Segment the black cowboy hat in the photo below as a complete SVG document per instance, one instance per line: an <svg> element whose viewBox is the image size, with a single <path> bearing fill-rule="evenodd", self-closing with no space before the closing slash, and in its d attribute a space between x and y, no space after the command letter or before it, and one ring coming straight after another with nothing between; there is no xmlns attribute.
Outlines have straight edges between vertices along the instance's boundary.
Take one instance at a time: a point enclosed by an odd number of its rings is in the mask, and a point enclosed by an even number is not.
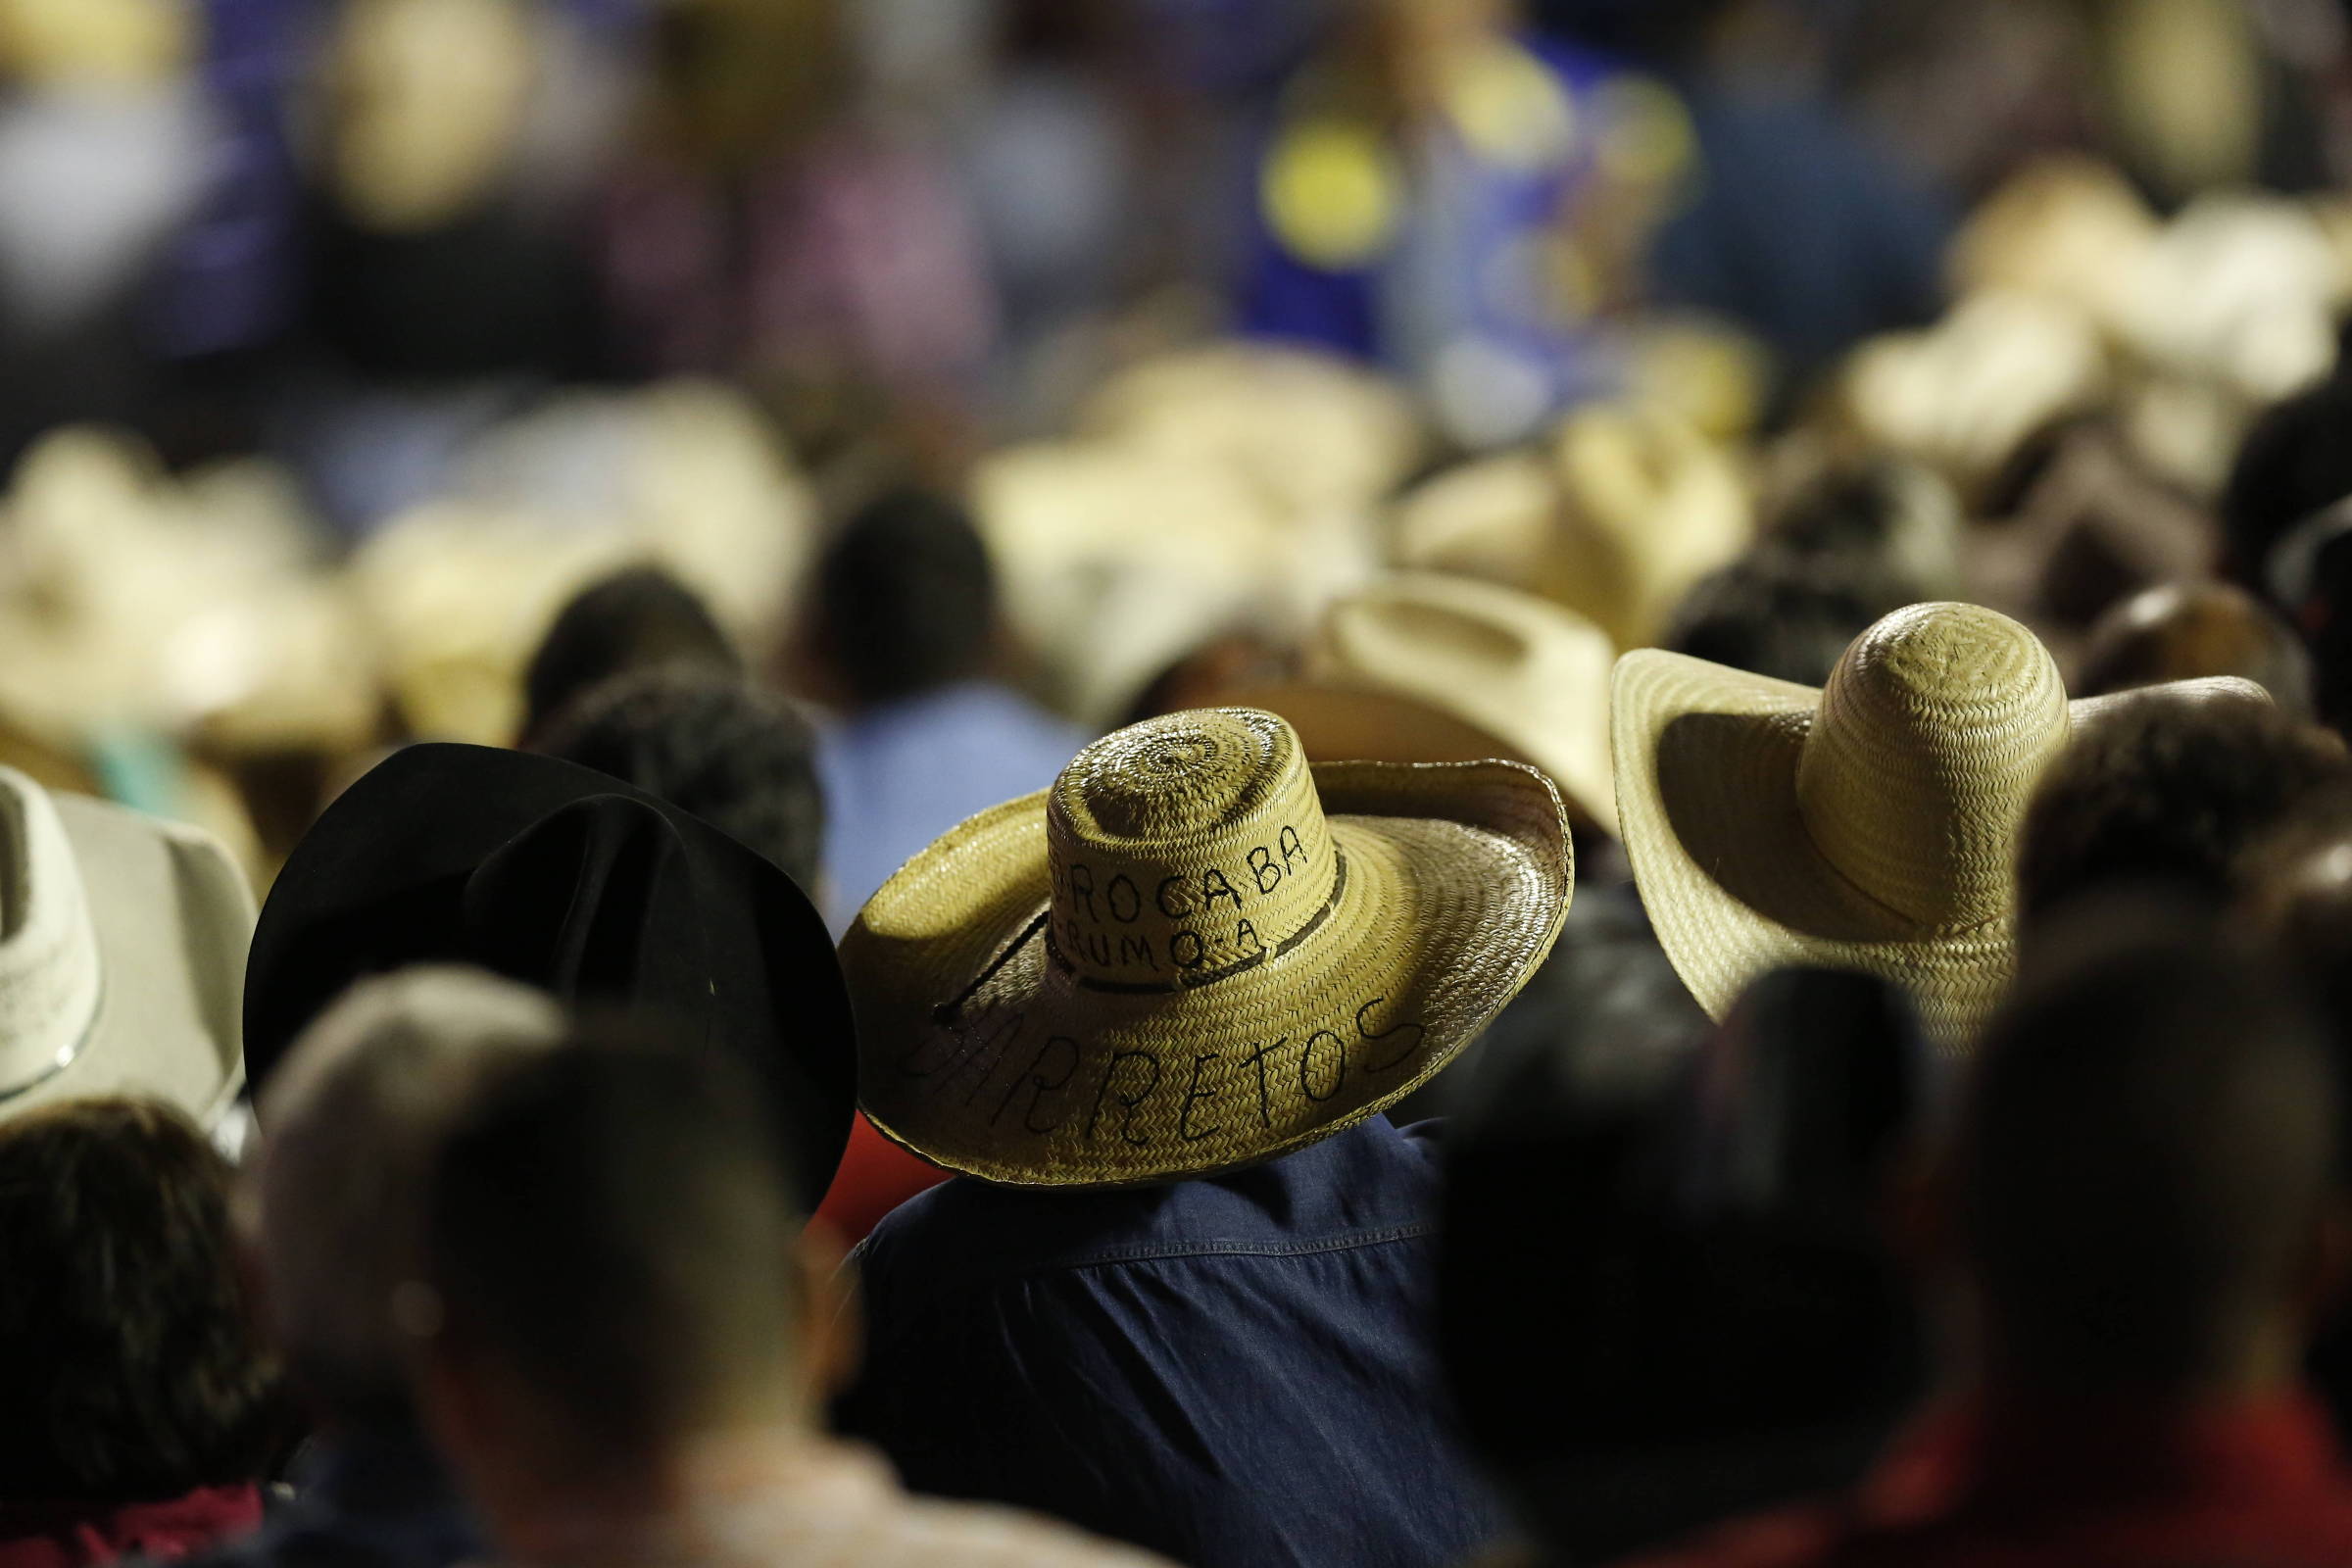
<svg viewBox="0 0 2352 1568"><path fill-rule="evenodd" d="M423 962L466 962L547 991L568 1004L642 1009L739 1054L760 1075L804 1200L813 1206L830 1183L846 1142L855 1104L855 1034L849 1004L824 923L803 891L780 869L701 819L608 776L556 759L467 745L420 744L400 750L342 794L296 847L270 892L254 937L245 987L244 1051L248 1080L257 1093L304 1029L355 980Z"/></svg>

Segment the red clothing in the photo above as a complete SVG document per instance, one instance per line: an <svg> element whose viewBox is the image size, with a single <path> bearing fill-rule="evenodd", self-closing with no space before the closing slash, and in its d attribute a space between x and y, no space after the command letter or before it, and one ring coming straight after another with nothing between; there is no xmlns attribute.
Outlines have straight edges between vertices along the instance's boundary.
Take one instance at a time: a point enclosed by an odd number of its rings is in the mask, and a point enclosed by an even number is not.
<svg viewBox="0 0 2352 1568"><path fill-rule="evenodd" d="M2324 1411L2309 1398L2286 1398L2226 1411L2185 1412L2140 1407L1961 1404L1929 1414L1898 1441L1873 1476L1848 1499L1740 1523L1647 1563L1649 1568L2301 1568L2352 1564L2352 1481Z"/></svg>
<svg viewBox="0 0 2352 1568"><path fill-rule="evenodd" d="M850 1139L834 1179L816 1214L852 1246L863 1240L879 1221L906 1200L948 1179L951 1173L924 1161L880 1135L861 1112L855 1118Z"/></svg>
<svg viewBox="0 0 2352 1568"><path fill-rule="evenodd" d="M253 1531L262 1521L262 1501L256 1486L246 1484L197 1490L178 1498L110 1508L92 1505L0 1504L0 1568L86 1568L121 1558L169 1559L189 1555Z"/></svg>

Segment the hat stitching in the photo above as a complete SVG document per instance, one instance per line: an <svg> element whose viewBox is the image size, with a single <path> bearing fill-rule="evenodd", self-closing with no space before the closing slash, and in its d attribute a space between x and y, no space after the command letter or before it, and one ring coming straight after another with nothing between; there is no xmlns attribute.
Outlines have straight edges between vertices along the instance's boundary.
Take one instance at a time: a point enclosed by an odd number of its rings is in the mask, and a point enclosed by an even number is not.
<svg viewBox="0 0 2352 1568"><path fill-rule="evenodd" d="M1206 987L1248 972L1293 952L1326 923L1335 911L1348 886L1348 857L1335 841L1332 847L1335 864L1334 882L1326 901L1297 931L1274 946L1218 969L1196 974L1186 974L1169 983L1124 982L1098 979L1081 972L1054 942L1049 922L1046 933L1047 948L1054 962L1082 988L1105 994L1136 996L1173 994ZM1021 940L1024 944L1032 933L1024 933Z"/></svg>

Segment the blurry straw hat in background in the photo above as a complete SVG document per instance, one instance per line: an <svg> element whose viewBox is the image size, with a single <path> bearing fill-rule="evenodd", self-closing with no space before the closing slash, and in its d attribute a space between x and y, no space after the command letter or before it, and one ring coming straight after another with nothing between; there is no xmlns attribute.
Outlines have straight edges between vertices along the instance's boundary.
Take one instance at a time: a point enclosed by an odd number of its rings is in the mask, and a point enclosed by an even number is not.
<svg viewBox="0 0 2352 1568"><path fill-rule="evenodd" d="M1753 504L1745 480L1728 455L1682 420L1655 408L1598 404L1568 416L1544 454L1502 454L1443 474L1406 497L1394 514L1394 551L1398 564L1411 569L1453 572L1495 580L1548 597L1601 628L1619 648L1654 642L1690 586L1739 556L1754 536Z"/></svg>
<svg viewBox="0 0 2352 1568"><path fill-rule="evenodd" d="M1728 445L1749 439L1763 422L1773 395L1775 368L1772 352L1762 340L1727 319L1692 312L1644 311L1612 334L1624 364L1623 384L1630 401L1667 411L1712 441Z"/></svg>
<svg viewBox="0 0 2352 1568"><path fill-rule="evenodd" d="M0 768L0 861L10 893L10 919L0 956L0 1117L68 1098L128 1094L165 1100L211 1129L230 1106L242 1084L240 1013L246 948L256 919L252 891L226 852L204 832L81 796L51 794L23 774Z"/></svg>
<svg viewBox="0 0 2352 1568"><path fill-rule="evenodd" d="M998 570L1007 622L1044 665L1050 700L1086 723L1113 723L1157 675L1204 642L1242 624L1263 624L1293 634L1339 594L1368 578L1377 567L1373 542L1348 518L1325 524L1290 516L1265 490L1230 465L1111 441L1065 441L1005 448L982 460L970 483L974 514Z"/></svg>
<svg viewBox="0 0 2352 1568"><path fill-rule="evenodd" d="M2140 265L2159 237L2162 227L2154 212L2123 173L2108 163L2079 153L2047 157L2025 167L1976 209L1953 241L1948 258L1956 291L1963 297L1984 293L2019 293L2044 296L2066 303L2102 324L2112 324L2119 279Z"/></svg>
<svg viewBox="0 0 2352 1568"><path fill-rule="evenodd" d="M166 476L152 454L134 440L92 429L67 428L47 437L25 456L14 476L0 522L0 626L12 655L0 667L0 710L34 732L69 748L108 729L144 728L178 733L184 717L180 637L189 626L311 582L319 571L290 481L265 463L237 464L180 480ZM288 682L346 674L364 691L370 677L364 671L330 664L277 673Z"/></svg>
<svg viewBox="0 0 2352 1568"><path fill-rule="evenodd" d="M1857 351L1846 367L1839 391L1846 421L1868 440L1935 465L1971 495L1995 477L2029 436L2067 416L2102 408L2111 391L2108 354L2094 323L2082 310L2051 296L2003 291L1971 295L1931 330L1879 337Z"/></svg>
<svg viewBox="0 0 2352 1568"><path fill-rule="evenodd" d="M2134 352L2160 370L2213 381L2255 403L2275 402L2326 376L2335 361L2334 314L2346 299L2345 275L2338 248L2318 217L2304 204L2278 196L2234 193L2202 197L2174 220L2140 262L2116 279L2124 336Z"/></svg>
<svg viewBox="0 0 2352 1568"><path fill-rule="evenodd" d="M1439 768L1363 762L1310 765L1287 723L1266 712L1227 709L1185 712L1121 730L1082 752L1051 789L980 813L914 858L867 905L839 950L858 1016L861 1104L876 1127L933 1162L1003 1185L1094 1187L1184 1179L1260 1162L1334 1135L1396 1102L1451 1060L1518 991L1551 948L1572 892L1572 847L1557 792L1535 770L1500 760Z"/></svg>
<svg viewBox="0 0 2352 1568"><path fill-rule="evenodd" d="M807 477L747 397L714 381L677 380L626 392L569 392L491 431L467 454L454 487L457 498L495 509L528 511L565 527L626 535L635 550L691 587L755 662L780 645L815 551L817 503Z"/></svg>
<svg viewBox="0 0 2352 1568"><path fill-rule="evenodd" d="M1616 668L1612 718L1619 811L1639 889L1669 957L1701 1004L1719 1019L1757 975L1790 963L1857 969L1904 984L1919 1000L1928 1033L1943 1051L1963 1051L2014 969L2015 840L2034 786L2080 723L2116 698L2069 702L2052 656L2024 625L1980 606L1926 603L1889 615L1853 643L1822 691L1652 649L1625 655ZM2156 688L2261 694L2250 682L2224 680Z"/></svg>
<svg viewBox="0 0 2352 1568"><path fill-rule="evenodd" d="M415 511L373 535L351 562L347 581L383 655L389 692L409 730L418 738L502 746L514 734L522 714L521 677L531 654L564 603L591 580L640 558L630 539L614 531L572 529L533 515L442 503Z"/></svg>
<svg viewBox="0 0 2352 1568"><path fill-rule="evenodd" d="M1613 835L1617 830L1607 726L1608 691L1615 649L1595 626L1549 601L1499 585L1434 573L1395 573L1333 605L1307 653L1300 681L1233 692L1229 704L1271 710L1292 722L1310 760L1461 761L1499 757L1543 767L1585 819Z"/></svg>
<svg viewBox="0 0 2352 1568"><path fill-rule="evenodd" d="M1294 514L1335 509L1360 511L1380 503L1419 466L1428 442L1410 399L1390 379L1334 356L1261 344L1220 343L1152 358L1115 374L1087 400L1078 422L1079 434L1229 466Z"/></svg>

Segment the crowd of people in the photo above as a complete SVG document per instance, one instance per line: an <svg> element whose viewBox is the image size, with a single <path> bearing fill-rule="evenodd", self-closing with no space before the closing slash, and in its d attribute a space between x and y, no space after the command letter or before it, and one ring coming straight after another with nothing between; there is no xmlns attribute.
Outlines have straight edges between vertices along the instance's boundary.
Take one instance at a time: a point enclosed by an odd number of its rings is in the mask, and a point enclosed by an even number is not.
<svg viewBox="0 0 2352 1568"><path fill-rule="evenodd" d="M0 1568L1157 1564L1201 1568L2333 1567L2352 1564L2352 16L2327 0L0 0Z"/></svg>

